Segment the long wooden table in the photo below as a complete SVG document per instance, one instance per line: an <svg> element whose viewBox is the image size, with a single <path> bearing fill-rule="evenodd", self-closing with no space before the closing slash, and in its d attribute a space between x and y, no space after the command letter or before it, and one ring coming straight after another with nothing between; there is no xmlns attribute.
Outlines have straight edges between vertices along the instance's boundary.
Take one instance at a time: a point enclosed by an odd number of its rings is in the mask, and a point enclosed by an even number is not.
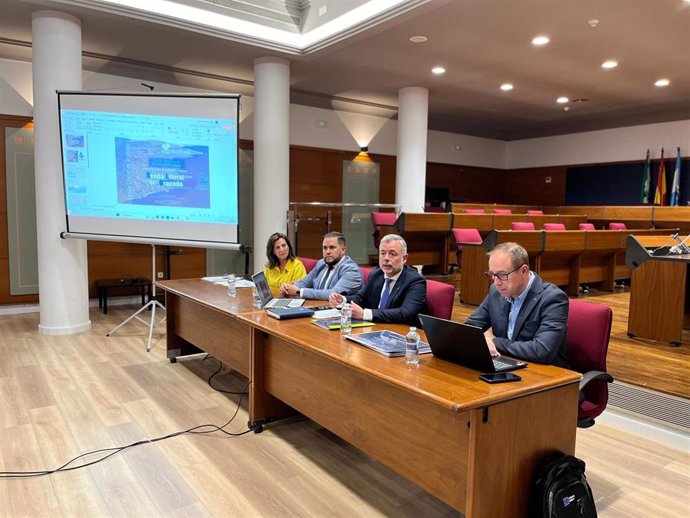
<svg viewBox="0 0 690 518"><path fill-rule="evenodd" d="M248 289L238 289L238 298L229 300L223 287L196 280L174 280L157 283L166 292L168 355L172 360L182 354L204 350L251 379L249 403L250 422L260 424L299 411L471 518L526 517L529 490L538 462L553 449L574 454L575 444L579 374L552 366L533 364L520 372L522 382L490 386L478 380L478 372L425 355L417 369L408 367L402 358L388 358L343 338L339 333L318 328L305 319L278 321L252 308ZM405 326L384 326L403 333Z"/></svg>

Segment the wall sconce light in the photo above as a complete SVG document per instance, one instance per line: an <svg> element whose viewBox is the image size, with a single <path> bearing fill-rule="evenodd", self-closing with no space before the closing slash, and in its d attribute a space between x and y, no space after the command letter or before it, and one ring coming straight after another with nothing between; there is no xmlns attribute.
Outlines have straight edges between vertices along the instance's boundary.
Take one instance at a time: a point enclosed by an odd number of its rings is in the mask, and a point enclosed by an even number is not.
<svg viewBox="0 0 690 518"><path fill-rule="evenodd" d="M354 159L353 161L358 162L371 162L373 161L369 155L368 152L368 147L366 146L362 146L359 153Z"/></svg>

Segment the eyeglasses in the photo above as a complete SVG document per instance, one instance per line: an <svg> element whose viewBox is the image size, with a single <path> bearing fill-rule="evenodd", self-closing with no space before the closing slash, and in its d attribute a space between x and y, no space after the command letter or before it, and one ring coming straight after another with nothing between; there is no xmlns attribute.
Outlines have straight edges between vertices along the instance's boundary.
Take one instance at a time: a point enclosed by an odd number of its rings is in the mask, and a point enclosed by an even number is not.
<svg viewBox="0 0 690 518"><path fill-rule="evenodd" d="M522 264L513 270L505 273L501 272L496 273L489 271L484 271L484 275L491 280L498 278L499 280L504 282L508 280L509 275L519 270L519 269L526 264Z"/></svg>

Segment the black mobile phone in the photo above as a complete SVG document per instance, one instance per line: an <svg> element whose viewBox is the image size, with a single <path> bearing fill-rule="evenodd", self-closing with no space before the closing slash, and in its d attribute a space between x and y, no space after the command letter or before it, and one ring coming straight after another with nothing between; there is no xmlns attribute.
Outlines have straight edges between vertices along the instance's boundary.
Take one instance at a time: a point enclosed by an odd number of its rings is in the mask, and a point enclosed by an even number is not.
<svg viewBox="0 0 690 518"><path fill-rule="evenodd" d="M511 372L500 372L496 373L492 373L480 374L479 379L485 382L492 384L496 383L513 382L522 380L520 376Z"/></svg>

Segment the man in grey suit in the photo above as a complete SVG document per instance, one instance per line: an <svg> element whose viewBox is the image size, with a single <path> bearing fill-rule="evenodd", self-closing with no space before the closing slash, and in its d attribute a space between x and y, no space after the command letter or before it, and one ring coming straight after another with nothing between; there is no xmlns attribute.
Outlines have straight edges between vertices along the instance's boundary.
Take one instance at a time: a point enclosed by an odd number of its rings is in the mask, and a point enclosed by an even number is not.
<svg viewBox="0 0 690 518"><path fill-rule="evenodd" d="M328 300L331 293L337 293L347 295L357 292L361 288L363 277L358 265L348 256L345 236L338 232L329 232L324 236L322 246L323 259L319 260L312 270L304 278L292 283L284 283L281 287L281 293L286 296L295 296L307 299Z"/></svg>
<svg viewBox="0 0 690 518"><path fill-rule="evenodd" d="M529 269L529 259L526 250L517 243L504 243L495 247L489 254L489 270L484 274L494 281L488 294L479 307L471 314L466 323L479 327L484 330L487 344L493 356L504 354L536 363L552 364L568 368L566 353L566 335L569 303L567 295L555 285L544 281Z"/></svg>

